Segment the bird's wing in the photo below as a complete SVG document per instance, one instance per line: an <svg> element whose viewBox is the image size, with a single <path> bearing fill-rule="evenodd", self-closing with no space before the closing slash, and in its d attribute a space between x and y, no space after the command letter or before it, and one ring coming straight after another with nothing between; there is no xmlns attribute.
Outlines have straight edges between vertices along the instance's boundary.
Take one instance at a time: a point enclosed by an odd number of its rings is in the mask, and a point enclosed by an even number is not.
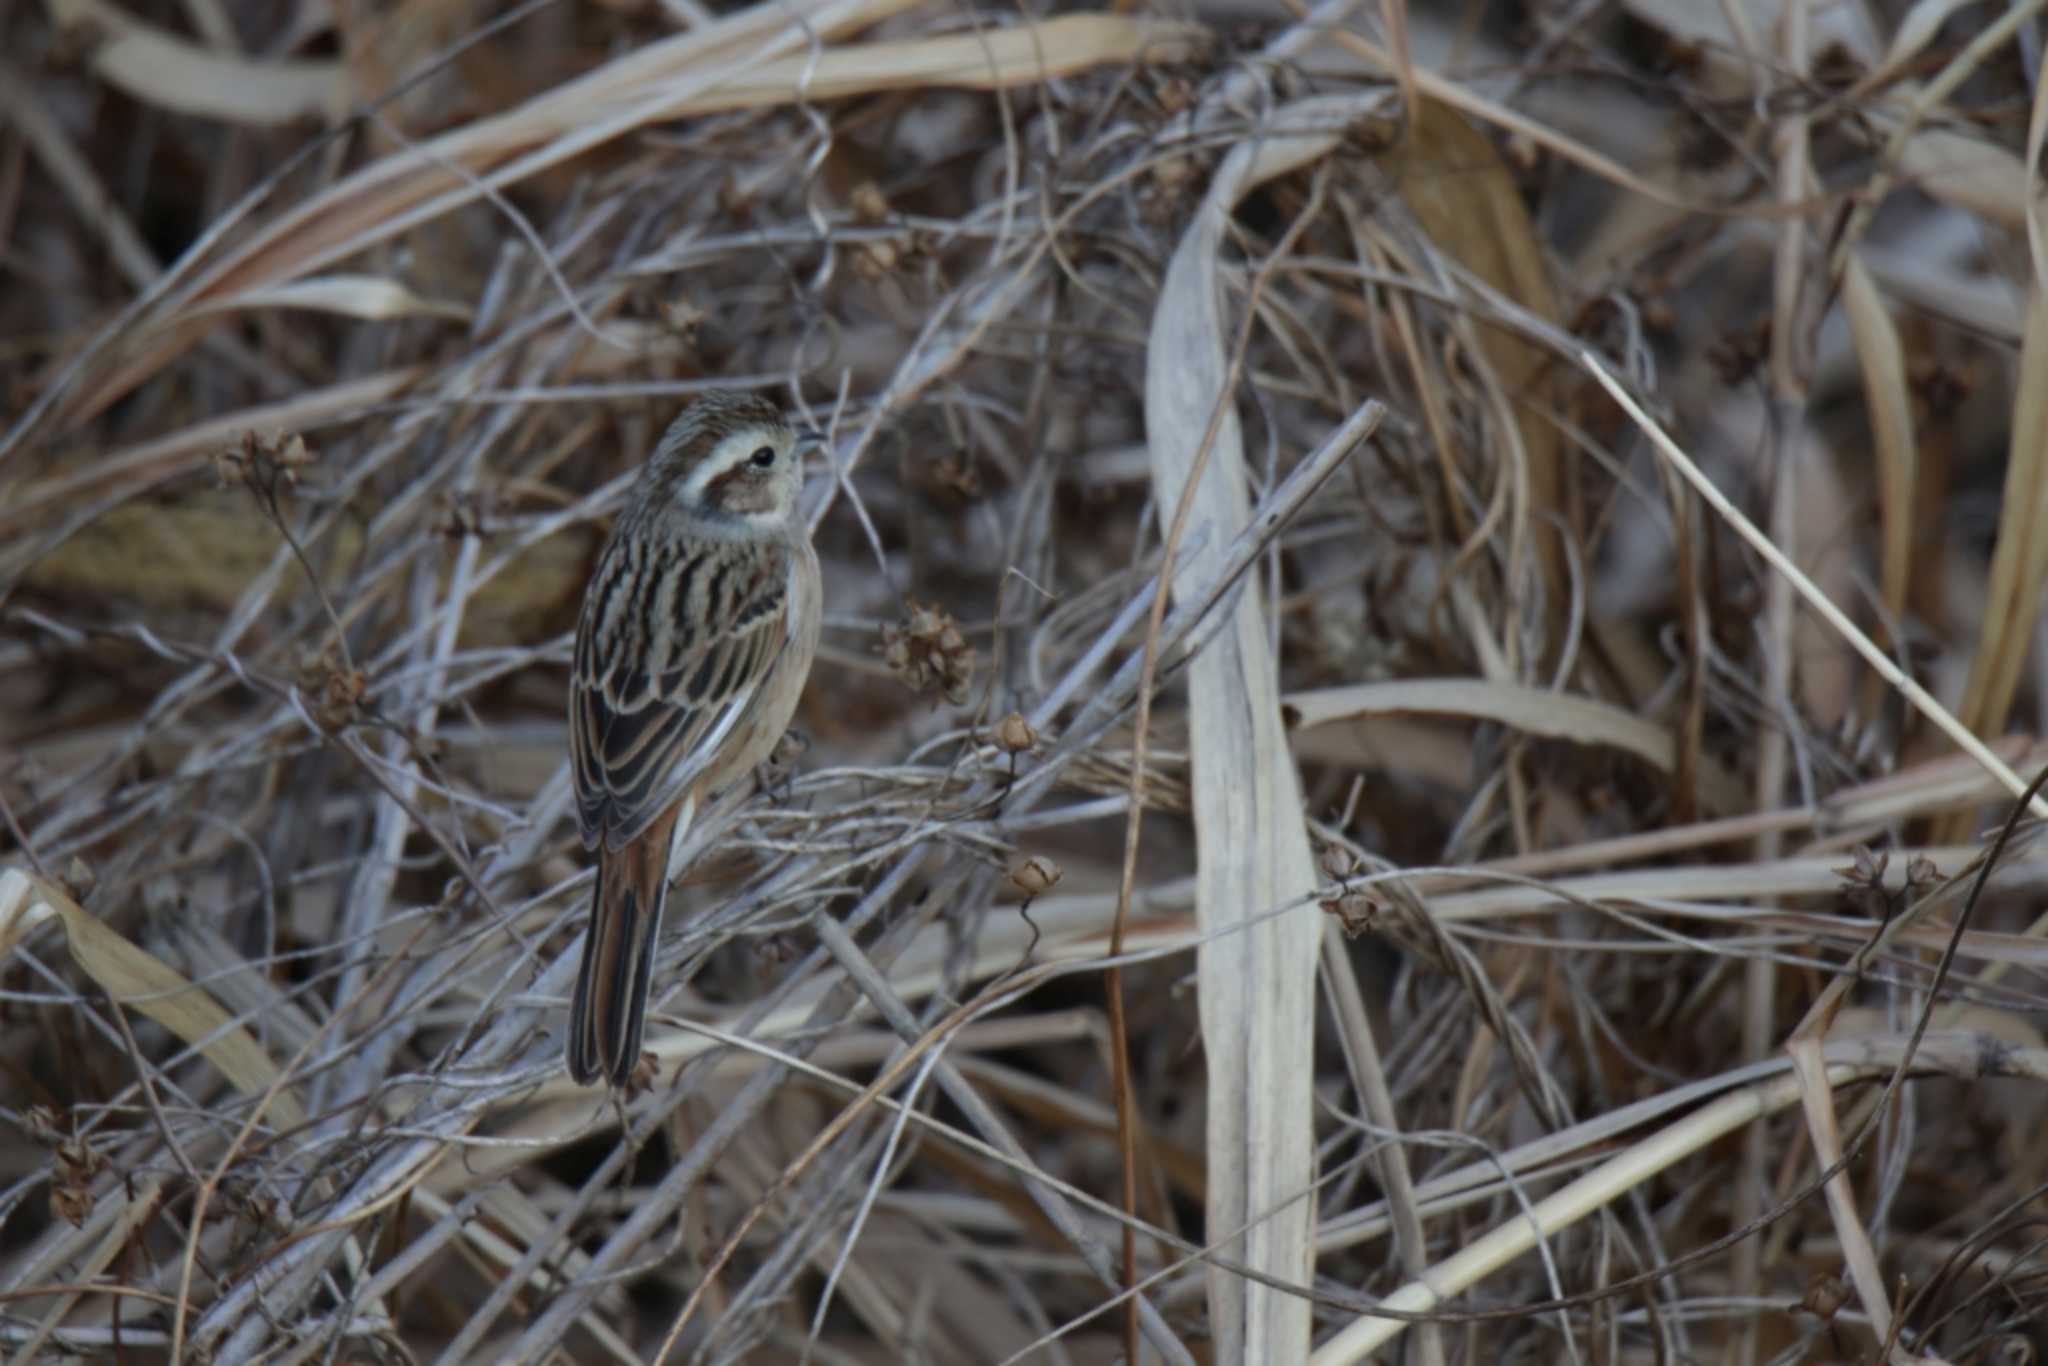
<svg viewBox="0 0 2048 1366"><path fill-rule="evenodd" d="M791 550L782 544L724 542L652 546L630 537L608 544L583 603L571 681L571 750L581 829L586 846L618 849L644 831L701 778L755 705L786 636Z"/></svg>

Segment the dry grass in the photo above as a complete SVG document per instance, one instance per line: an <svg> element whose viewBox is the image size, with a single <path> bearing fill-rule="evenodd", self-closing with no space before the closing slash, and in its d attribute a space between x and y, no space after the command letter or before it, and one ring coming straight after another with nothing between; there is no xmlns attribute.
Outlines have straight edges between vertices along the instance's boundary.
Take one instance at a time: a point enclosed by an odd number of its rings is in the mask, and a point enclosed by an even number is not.
<svg viewBox="0 0 2048 1366"><path fill-rule="evenodd" d="M2048 765L2040 613L2048 569L2048 242L2033 174L2048 128L2042 5L1438 4L1035 12L796 0L712 14L693 0L317 6L45 0L0 10L0 946L4 946L0 1350L5 1360L382 1361L1198 1361L2033 1361L2046 1348L2042 857L2016 791ZM835 476L812 489L831 616L789 760L702 825L662 954L645 1084L614 1100L566 1084L558 1037L590 881L568 808L562 695L577 594L638 454L693 389L766 386L831 428Z"/></svg>

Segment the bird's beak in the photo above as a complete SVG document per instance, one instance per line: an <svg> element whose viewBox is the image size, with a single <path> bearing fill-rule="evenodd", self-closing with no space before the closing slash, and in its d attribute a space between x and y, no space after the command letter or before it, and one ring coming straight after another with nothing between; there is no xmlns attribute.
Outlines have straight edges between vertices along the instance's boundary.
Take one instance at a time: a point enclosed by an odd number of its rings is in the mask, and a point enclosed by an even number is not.
<svg viewBox="0 0 2048 1366"><path fill-rule="evenodd" d="M794 448L799 457L805 458L812 463L821 463L828 443L828 435L823 429L807 429L796 433Z"/></svg>

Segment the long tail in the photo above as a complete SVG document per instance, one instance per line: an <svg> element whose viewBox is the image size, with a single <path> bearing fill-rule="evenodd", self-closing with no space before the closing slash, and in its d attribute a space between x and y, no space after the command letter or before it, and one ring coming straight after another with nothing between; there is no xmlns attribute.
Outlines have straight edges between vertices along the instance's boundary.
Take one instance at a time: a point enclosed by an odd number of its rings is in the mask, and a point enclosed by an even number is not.
<svg viewBox="0 0 2048 1366"><path fill-rule="evenodd" d="M605 1077L614 1085L624 1085L638 1061L650 988L651 969L668 883L667 873L673 832L687 799L618 851L600 848L592 915L574 993L567 1050L568 1070L578 1084L589 1085Z"/></svg>

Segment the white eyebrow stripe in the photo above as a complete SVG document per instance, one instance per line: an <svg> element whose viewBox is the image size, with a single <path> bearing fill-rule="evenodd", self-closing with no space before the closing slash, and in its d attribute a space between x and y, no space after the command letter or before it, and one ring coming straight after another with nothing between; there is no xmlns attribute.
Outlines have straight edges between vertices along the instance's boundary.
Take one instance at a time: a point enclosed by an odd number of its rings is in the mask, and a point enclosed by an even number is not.
<svg viewBox="0 0 2048 1366"><path fill-rule="evenodd" d="M711 483L739 466L763 445L773 445L772 440L764 433L743 430L726 435L684 483L684 490L691 500L701 502Z"/></svg>

